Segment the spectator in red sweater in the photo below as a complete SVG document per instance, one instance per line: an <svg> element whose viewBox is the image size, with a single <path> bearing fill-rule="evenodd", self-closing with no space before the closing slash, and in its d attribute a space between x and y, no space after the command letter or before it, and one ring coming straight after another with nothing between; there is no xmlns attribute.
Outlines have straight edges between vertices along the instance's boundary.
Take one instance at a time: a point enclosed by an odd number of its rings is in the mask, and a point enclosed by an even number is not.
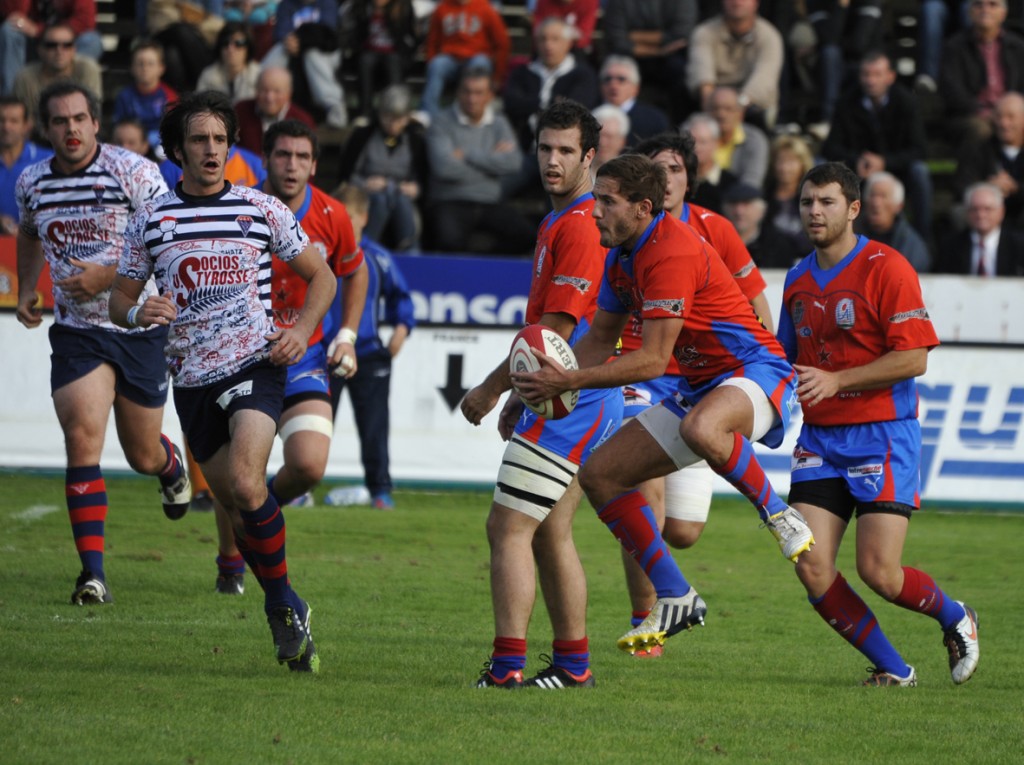
<svg viewBox="0 0 1024 765"><path fill-rule="evenodd" d="M29 41L35 44L47 27L59 24L69 26L75 33L76 53L98 62L103 52L101 38L96 29L96 0L0 0L0 95L11 95L15 77L28 60L28 49Z"/></svg>
<svg viewBox="0 0 1024 765"><path fill-rule="evenodd" d="M426 43L427 73L421 103L423 109L432 117L440 111L440 101L446 85L456 80L461 68L483 69L489 72L495 85L499 87L504 81L510 49L509 35L500 13L486 0L440 0L431 17Z"/></svg>

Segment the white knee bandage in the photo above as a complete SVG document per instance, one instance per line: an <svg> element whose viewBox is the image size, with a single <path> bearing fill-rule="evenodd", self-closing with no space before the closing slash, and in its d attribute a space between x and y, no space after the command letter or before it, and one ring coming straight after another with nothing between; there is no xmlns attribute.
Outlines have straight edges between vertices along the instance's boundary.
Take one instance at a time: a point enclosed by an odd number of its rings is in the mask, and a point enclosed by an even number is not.
<svg viewBox="0 0 1024 765"><path fill-rule="evenodd" d="M496 503L523 513L541 522L546 518L557 501L562 497L578 469L577 465L518 437L513 437L506 448L499 471L493 498Z"/></svg>
<svg viewBox="0 0 1024 765"><path fill-rule="evenodd" d="M665 511L666 517L685 521L706 522L712 498L714 473L705 460L701 461L665 476Z"/></svg>
<svg viewBox="0 0 1024 765"><path fill-rule="evenodd" d="M319 415L309 414L295 416L281 427L279 433L282 442L286 442L289 437L298 432L304 431L308 431L320 433L331 439L333 432L333 422L329 419Z"/></svg>

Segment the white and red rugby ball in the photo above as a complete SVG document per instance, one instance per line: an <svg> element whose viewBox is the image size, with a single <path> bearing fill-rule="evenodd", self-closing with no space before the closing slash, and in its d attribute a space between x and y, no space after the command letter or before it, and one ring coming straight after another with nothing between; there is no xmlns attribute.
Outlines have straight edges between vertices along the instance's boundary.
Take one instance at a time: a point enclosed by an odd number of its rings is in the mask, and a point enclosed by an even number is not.
<svg viewBox="0 0 1024 765"><path fill-rule="evenodd" d="M549 357L564 368L572 370L578 369L578 364L571 346L556 332L545 326L536 324L527 326L518 333L513 342L510 355L510 372L514 374L538 371L542 365L530 350L535 349ZM564 392L552 399L547 400L538 405L533 405L525 401L523 403L540 417L548 419L560 419L571 413L577 404L580 391L573 390Z"/></svg>

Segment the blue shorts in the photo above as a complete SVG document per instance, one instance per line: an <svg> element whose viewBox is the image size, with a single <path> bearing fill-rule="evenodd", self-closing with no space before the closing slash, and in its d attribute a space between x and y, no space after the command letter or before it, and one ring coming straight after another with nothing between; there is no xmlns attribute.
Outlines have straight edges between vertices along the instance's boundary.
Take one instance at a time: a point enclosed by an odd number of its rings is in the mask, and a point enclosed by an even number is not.
<svg viewBox="0 0 1024 765"><path fill-rule="evenodd" d="M577 406L570 415L558 420L542 419L525 407L514 431L522 438L577 465L582 465L593 451L614 434L621 424L623 413L623 400L621 388L581 391Z"/></svg>
<svg viewBox="0 0 1024 765"><path fill-rule="evenodd" d="M49 339L51 346L51 394L60 388L85 376L104 363L108 364L116 371L115 389L118 394L139 405L150 408L160 408L166 403L169 381L164 351L169 329L164 326L142 333L120 333L102 329L89 330L67 327L55 323L49 327Z"/></svg>
<svg viewBox="0 0 1024 765"><path fill-rule="evenodd" d="M326 349L320 342L309 347L300 361L293 365L287 367L287 379L285 387L285 408L306 399L319 398L325 401L330 401L330 382L327 362Z"/></svg>
<svg viewBox="0 0 1024 765"><path fill-rule="evenodd" d="M623 387L624 403L623 418L635 418L643 411L673 396L678 388L679 377L675 375L664 375L652 380L630 384Z"/></svg>
<svg viewBox="0 0 1024 765"><path fill-rule="evenodd" d="M911 419L845 426L821 427L804 424L792 457L789 503L802 502L822 506L848 520L854 506L860 511L873 505L917 509L920 504L920 472L921 432L918 420ZM822 491L823 481L835 486L839 481L845 489L839 496L834 490Z"/></svg>
<svg viewBox="0 0 1024 765"><path fill-rule="evenodd" d="M770 448L777 448L782 442L792 417L792 412L798 404L796 394L797 375L794 369L782 358L773 361L748 364L740 369L717 377L697 388L692 388L685 378L679 378L679 392L672 398L664 402L681 417L691 408L725 381L731 378L746 378L755 383L765 394L779 416L771 428L757 441Z"/></svg>
<svg viewBox="0 0 1024 765"><path fill-rule="evenodd" d="M263 412L278 423L282 411L286 376L285 367L276 366L265 360L209 385L191 388L174 386L174 400L184 434L195 459L201 463L211 458L222 446L230 441L229 421L232 415L241 410L251 409Z"/></svg>

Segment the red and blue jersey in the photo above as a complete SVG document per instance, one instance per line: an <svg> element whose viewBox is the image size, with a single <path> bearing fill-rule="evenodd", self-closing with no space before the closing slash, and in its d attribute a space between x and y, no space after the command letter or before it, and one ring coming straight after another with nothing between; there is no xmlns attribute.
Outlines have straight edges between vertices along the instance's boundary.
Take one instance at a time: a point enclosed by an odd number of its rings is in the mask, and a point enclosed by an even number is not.
<svg viewBox="0 0 1024 765"><path fill-rule="evenodd" d="M697 394L701 388L725 376L742 375L745 366L766 363L782 368L788 367L781 344L761 323L722 258L692 227L661 212L654 219L631 251L614 248L608 252L598 304L601 309L614 313L628 313L638 320L682 318L684 323L675 343L673 360L679 365L680 391L684 396Z"/></svg>
<svg viewBox="0 0 1024 765"><path fill-rule="evenodd" d="M568 341L573 344L587 331L596 309L606 251L600 243L600 234L591 217L595 198L587 192L562 210L549 213L541 223L536 244L532 278L526 313L526 323L537 323L545 313L565 313L575 318L577 323ZM516 432L524 438L579 465L618 428L622 414L622 397L620 388L581 390L578 404L570 415L560 420L547 420L539 418L527 409L517 424Z"/></svg>
<svg viewBox="0 0 1024 765"><path fill-rule="evenodd" d="M569 340L571 345L585 332L596 310L596 300L600 284L606 250L600 245L600 235L591 217L595 201L591 192L579 197L563 210L550 212L540 223L533 264L533 272L525 317L527 324L537 323L544 313L566 313L577 321L577 328Z"/></svg>
<svg viewBox="0 0 1024 765"><path fill-rule="evenodd" d="M343 204L311 185L307 185L305 200L295 216L313 245L338 277L348 276L363 264L363 254L355 240L351 222ZM308 287L307 282L286 264L275 259L273 263L272 280L272 305L276 326L283 328L293 327L304 304ZM320 341L323 335L322 322L314 332L309 341L310 346Z"/></svg>
<svg viewBox="0 0 1024 765"><path fill-rule="evenodd" d="M694 228L701 237L708 242L723 261L749 302L765 290L766 283L734 226L729 220L708 209L685 202L679 219ZM621 340L623 353L639 349L642 344L642 321L635 317L628 322ZM666 374L675 375L681 374L674 358L669 363Z"/></svg>
<svg viewBox="0 0 1024 765"><path fill-rule="evenodd" d="M735 227L728 219L706 208L688 203L684 203L680 219L694 228L715 250L722 259L743 293L749 301L761 294L766 289L766 283Z"/></svg>
<svg viewBox="0 0 1024 765"><path fill-rule="evenodd" d="M854 248L838 265L826 270L820 268L814 251L787 273L778 335L791 362L834 372L865 365L892 351L934 347L940 344L925 307L917 272L898 251L860 235ZM804 409L804 421L811 425L846 425L916 418L918 401L913 377L884 389L844 392Z"/></svg>

